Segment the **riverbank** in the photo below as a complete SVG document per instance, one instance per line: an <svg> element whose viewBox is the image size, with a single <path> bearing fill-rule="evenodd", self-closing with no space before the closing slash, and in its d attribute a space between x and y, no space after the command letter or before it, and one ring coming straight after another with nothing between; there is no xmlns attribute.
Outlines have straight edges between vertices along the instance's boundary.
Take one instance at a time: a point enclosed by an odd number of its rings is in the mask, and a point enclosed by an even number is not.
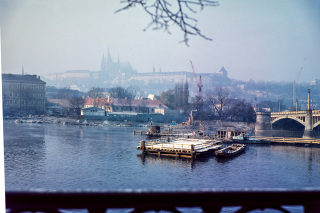
<svg viewBox="0 0 320 213"><path fill-rule="evenodd" d="M26 123L49 124L74 125L97 126L108 126L131 127L146 127L146 128L150 126L150 122L141 122L121 121L99 120L91 120L71 118L66 117L44 116L35 116L33 117L25 117L5 119L6 120L13 121L17 123ZM218 130L238 130L250 132L254 131L254 123L234 122L216 120L214 121L203 121L201 122L195 120L194 125L186 126L181 125L172 123L157 123L153 122L153 125L168 126L177 131L182 130L188 130L192 131L199 130L207 132L211 134L216 132Z"/></svg>
<svg viewBox="0 0 320 213"><path fill-rule="evenodd" d="M130 122L122 121L124 122L115 121L97 120L93 120L79 119L62 117L46 116L40 116L38 117L22 118L14 119L10 119L10 121L13 121L17 123L28 123L47 124L51 124L72 125L93 126L113 126L140 127L144 127L148 126L144 123L134 122Z"/></svg>

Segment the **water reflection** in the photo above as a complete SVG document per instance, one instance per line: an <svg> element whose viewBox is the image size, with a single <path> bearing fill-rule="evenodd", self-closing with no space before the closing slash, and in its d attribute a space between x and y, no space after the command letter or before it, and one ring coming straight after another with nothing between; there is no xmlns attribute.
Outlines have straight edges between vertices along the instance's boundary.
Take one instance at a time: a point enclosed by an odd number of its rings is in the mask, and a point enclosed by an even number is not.
<svg viewBox="0 0 320 213"><path fill-rule="evenodd" d="M173 190L182 188L195 189L214 188L219 189L240 188L285 188L320 187L320 148L273 145L248 145L246 152L230 160L218 160L212 154L202 158L193 159L151 155L142 156L141 151L136 148L145 136L133 135L132 128L80 126L24 124L6 123L4 136L5 158L6 190L27 190L34 189L65 190L94 189L103 190L126 189L148 189L152 190L163 189Z"/></svg>
<svg viewBox="0 0 320 213"><path fill-rule="evenodd" d="M270 137L285 137L298 138L302 138L304 134L304 131L296 131L278 130L269 130L263 131L259 130L261 131L256 131L254 132L255 136Z"/></svg>
<svg viewBox="0 0 320 213"><path fill-rule="evenodd" d="M148 164L155 165L162 165L166 164L167 165L171 165L172 167L176 167L177 165L180 167L189 168L193 168L194 166L194 159L190 158L185 158L169 156L160 156L149 154L145 154L141 153L143 154L138 154L137 156L141 161L141 165L145 165L145 164L148 160Z"/></svg>
<svg viewBox="0 0 320 213"><path fill-rule="evenodd" d="M45 161L46 151L45 137L45 133L43 129L39 128L38 129L39 125L24 124L19 128L14 128L15 134L6 134L14 130L4 125L4 141L6 141L4 148L5 165L6 171L5 169L6 177L10 178L10 177L14 176L16 178L20 178L29 177L32 179L37 179L39 174L44 173L44 169L43 166ZM32 140L28 139L32 136ZM33 183L25 183L29 185ZM21 171L17 174L16 171Z"/></svg>

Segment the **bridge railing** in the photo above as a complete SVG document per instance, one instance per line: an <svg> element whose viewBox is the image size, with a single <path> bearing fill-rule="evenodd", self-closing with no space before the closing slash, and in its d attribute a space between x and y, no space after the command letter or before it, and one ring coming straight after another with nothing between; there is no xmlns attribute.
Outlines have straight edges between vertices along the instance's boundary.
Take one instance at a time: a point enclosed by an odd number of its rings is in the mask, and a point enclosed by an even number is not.
<svg viewBox="0 0 320 213"><path fill-rule="evenodd" d="M320 110L312 110L312 114L316 114L320 115Z"/></svg>
<svg viewBox="0 0 320 213"><path fill-rule="evenodd" d="M307 110L301 110L303 111L299 110L301 111L289 111L275 112L271 112L271 116L280 115L301 115L299 114L303 115L306 115ZM314 115L319 114L320 116L320 110L312 110L312 114Z"/></svg>
<svg viewBox="0 0 320 213"><path fill-rule="evenodd" d="M306 110L302 111L289 111L275 112L271 112L271 116L282 115L306 115Z"/></svg>
<svg viewBox="0 0 320 213"><path fill-rule="evenodd" d="M73 209L85 210L90 213L100 213L105 212L110 209L123 209L130 208L132 212L143 212L152 210L157 211L163 210L171 212L178 212L181 207L187 208L196 207L201 208L203 212L220 212L223 207L241 207L237 212L248 212L255 209L265 209L274 208L286 212L283 207L290 206L299 206L303 208L305 213L320 212L320 189L287 190L281 189L261 189L257 190L253 189L251 190L193 190L189 191L185 190L175 191L154 191L132 190L119 191L77 192L47 192L43 191L21 192L6 192L6 208L8 213L29 212L61 212L69 209Z"/></svg>

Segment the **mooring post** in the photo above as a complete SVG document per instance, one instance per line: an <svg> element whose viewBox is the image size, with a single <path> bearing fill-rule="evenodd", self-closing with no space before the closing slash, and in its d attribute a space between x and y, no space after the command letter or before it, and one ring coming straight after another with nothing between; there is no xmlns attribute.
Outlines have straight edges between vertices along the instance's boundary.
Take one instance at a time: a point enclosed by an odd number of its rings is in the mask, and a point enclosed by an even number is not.
<svg viewBox="0 0 320 213"><path fill-rule="evenodd" d="M193 159L194 155L194 144L191 144L191 156Z"/></svg>
<svg viewBox="0 0 320 213"><path fill-rule="evenodd" d="M145 141L141 141L141 145L142 153L145 153Z"/></svg>

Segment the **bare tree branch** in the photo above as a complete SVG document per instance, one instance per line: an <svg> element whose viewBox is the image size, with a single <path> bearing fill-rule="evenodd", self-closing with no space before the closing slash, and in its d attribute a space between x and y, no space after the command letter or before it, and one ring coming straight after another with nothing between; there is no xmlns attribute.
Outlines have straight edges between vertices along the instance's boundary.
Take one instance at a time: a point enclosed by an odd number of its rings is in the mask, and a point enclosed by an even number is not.
<svg viewBox="0 0 320 213"><path fill-rule="evenodd" d="M184 37L183 41L188 47L189 36L199 36L207 40L212 40L211 38L207 37L203 34L197 26L197 19L190 17L186 12L190 12L194 14L197 13L194 7L199 7L201 12L205 7L213 7L219 5L217 1L207 0L175 0L173 5L167 0L124 0L120 2L127 5L116 11L116 13L125 10L135 7L137 5L141 6L144 10L150 17L151 21L144 30L146 30L152 26L154 26L154 30L162 29L170 34L169 27L171 25L177 25L184 33Z"/></svg>

